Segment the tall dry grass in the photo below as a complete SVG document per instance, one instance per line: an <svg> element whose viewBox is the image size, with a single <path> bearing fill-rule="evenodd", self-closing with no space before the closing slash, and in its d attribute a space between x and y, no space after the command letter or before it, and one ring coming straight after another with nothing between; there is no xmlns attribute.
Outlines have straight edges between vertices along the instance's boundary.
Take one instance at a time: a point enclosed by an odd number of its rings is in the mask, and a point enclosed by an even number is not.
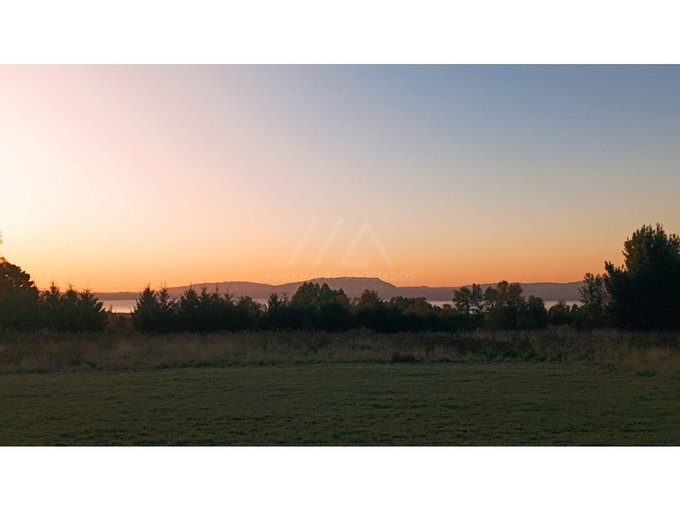
<svg viewBox="0 0 680 510"><path fill-rule="evenodd" d="M388 335L362 330L334 333L315 331L276 331L220 333L206 335L192 334L141 335L136 333L64 334L7 334L0 337L0 372L29 372L96 369L132 369L195 366L218 366L291 363L354 362L386 363L395 361L456 362L528 361L537 362L584 362L618 366L642 374L680 375L680 337L679 333L629 332L614 330L578 331L570 328L520 332L500 331L478 331L455 333L403 333Z"/></svg>

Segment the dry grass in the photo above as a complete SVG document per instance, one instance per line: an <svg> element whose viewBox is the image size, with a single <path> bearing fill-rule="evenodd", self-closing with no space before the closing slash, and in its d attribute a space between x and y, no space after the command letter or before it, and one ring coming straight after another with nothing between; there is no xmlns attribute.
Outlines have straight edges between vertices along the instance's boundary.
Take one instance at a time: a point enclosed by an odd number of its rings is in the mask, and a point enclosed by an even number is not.
<svg viewBox="0 0 680 510"><path fill-rule="evenodd" d="M620 366L643 375L680 375L680 336L676 333L641 333L612 330L577 331L572 329L551 329L531 332L507 332L479 331L460 333L405 333L389 335L360 330L337 333L313 332L229 332L206 335L190 334L174 334L150 336L131 333L6 335L0 338L0 373L98 369L127 369L208 366L254 365L292 363L364 362L387 363L397 359L413 359L420 362L513 361L549 362L572 361L599 363Z"/></svg>
<svg viewBox="0 0 680 510"><path fill-rule="evenodd" d="M676 350L665 348L651 348L644 350L632 350L619 358L620 364L627 369L635 372L639 375L643 375L652 376L657 374L674 376L680 374L680 353Z"/></svg>

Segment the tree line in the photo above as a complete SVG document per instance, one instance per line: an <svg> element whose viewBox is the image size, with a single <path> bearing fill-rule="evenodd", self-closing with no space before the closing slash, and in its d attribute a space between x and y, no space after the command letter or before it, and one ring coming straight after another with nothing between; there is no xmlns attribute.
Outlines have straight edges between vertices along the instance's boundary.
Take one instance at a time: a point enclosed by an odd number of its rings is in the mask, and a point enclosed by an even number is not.
<svg viewBox="0 0 680 510"><path fill-rule="evenodd" d="M613 326L631 329L680 329L680 238L674 234L667 234L659 224L640 228L624 243L624 264L618 267L607 261L602 275L586 274L580 291L581 305L568 306L563 301L547 309L543 300L535 296L524 297L520 284L503 281L485 289L476 284L456 290L451 303L440 307L432 305L423 298L395 297L385 301L374 291L367 290L358 298L351 299L341 290L331 289L327 284L303 283L291 298L273 294L263 306L247 296L238 298L202 287L198 291L191 286L178 298L172 298L166 289L154 290L147 286L140 295L132 315L133 326L141 332L208 331L254 329L317 329L337 331L353 328L366 328L381 332L436 330L453 331L478 328L501 329L535 329L553 326L570 326L581 328ZM53 284L48 290L39 291L27 273L0 257L0 331L15 330L100 331L107 326L107 313L91 291L77 291L71 287L63 292Z"/></svg>
<svg viewBox="0 0 680 510"><path fill-rule="evenodd" d="M601 314L588 305L567 305L561 302L547 310L543 299L535 296L524 297L520 284L503 281L483 291L479 285L457 290L451 304L436 307L423 298L394 297L388 300L381 299L375 291L365 290L359 298L349 298L342 289L332 290L328 285L308 282L301 285L291 298L272 294L265 305L260 304L247 297L238 298L202 287L198 291L190 287L177 299L170 298L167 289L154 290L148 287L141 294L133 313L133 321L136 329L147 332L193 331L198 332L251 329L272 329L340 331L355 328L364 328L387 333L405 331L454 331L478 328L524 330L566 325L581 327L605 326L606 322L598 319Z"/></svg>
<svg viewBox="0 0 680 510"><path fill-rule="evenodd" d="M45 329L55 331L100 331L105 329L108 320L102 304L90 290L77 291L70 285L63 293L54 283L47 290L39 291L31 279L30 275L17 266L0 257L0 333L8 330L21 331L31 331Z"/></svg>

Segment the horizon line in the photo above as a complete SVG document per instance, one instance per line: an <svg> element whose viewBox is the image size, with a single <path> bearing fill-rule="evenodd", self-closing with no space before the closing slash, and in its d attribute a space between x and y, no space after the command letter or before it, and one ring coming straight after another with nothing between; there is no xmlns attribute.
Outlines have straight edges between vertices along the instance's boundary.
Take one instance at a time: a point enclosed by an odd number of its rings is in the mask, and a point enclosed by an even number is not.
<svg viewBox="0 0 680 510"><path fill-rule="evenodd" d="M366 280L379 281L387 284L399 289L404 288L416 288L439 289L470 287L473 285L479 285L483 287L495 285L500 282L505 281L522 285L559 285L578 284L583 282L583 280L566 281L544 281L530 282L514 281L502 279L496 282L488 282L480 283L472 282L460 285L443 285L439 286L421 285L404 285L400 286L386 280L376 277L326 277L320 276L301 280L297 280L281 283L270 283L245 280L228 280L203 282L199 284L191 282L187 284L169 286L165 287L162 284L157 287L146 284L153 289L160 288L174 289L191 287L200 288L205 286L231 284L242 284L263 285L275 287L279 287L294 284L299 284L321 280ZM138 293L145 288L139 290L126 290L92 291L98 294Z"/></svg>

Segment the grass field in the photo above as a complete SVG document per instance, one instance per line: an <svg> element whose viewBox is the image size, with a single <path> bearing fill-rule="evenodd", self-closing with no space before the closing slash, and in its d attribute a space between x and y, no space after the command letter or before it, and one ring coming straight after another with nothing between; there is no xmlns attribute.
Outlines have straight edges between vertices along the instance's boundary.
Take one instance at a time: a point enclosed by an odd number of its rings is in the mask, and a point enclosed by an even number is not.
<svg viewBox="0 0 680 510"><path fill-rule="evenodd" d="M141 369L137 370L80 370L39 373L8 373L0 375L0 445L482 445L680 445L680 378L632 372L623 368L574 362L550 363L527 362L382 364L366 363L312 363L292 365Z"/></svg>

